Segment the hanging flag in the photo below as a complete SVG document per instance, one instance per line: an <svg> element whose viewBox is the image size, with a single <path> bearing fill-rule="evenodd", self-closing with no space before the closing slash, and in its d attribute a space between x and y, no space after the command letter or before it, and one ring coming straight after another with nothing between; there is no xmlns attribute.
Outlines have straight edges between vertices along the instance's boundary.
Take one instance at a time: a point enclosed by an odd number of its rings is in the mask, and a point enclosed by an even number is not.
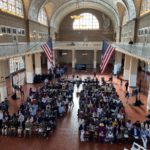
<svg viewBox="0 0 150 150"><path fill-rule="evenodd" d="M48 42L42 45L41 46L41 47L46 54L47 57L50 63L52 68L51 69L55 68L54 67L53 56L53 51L52 40L50 39L47 41Z"/></svg>
<svg viewBox="0 0 150 150"><path fill-rule="evenodd" d="M103 74L111 57L115 49L115 48L110 45L107 41L103 41L102 51L101 64L100 66L101 70L101 74Z"/></svg>

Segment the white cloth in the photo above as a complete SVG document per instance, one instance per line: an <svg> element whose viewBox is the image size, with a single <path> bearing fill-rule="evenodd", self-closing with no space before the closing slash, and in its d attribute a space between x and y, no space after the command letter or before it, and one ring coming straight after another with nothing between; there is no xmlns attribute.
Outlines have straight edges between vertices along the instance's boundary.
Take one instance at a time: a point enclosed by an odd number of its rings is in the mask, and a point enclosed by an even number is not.
<svg viewBox="0 0 150 150"><path fill-rule="evenodd" d="M3 112L0 112L0 120L3 120Z"/></svg>
<svg viewBox="0 0 150 150"><path fill-rule="evenodd" d="M81 142L85 141L84 140L84 130L81 130L80 139Z"/></svg>

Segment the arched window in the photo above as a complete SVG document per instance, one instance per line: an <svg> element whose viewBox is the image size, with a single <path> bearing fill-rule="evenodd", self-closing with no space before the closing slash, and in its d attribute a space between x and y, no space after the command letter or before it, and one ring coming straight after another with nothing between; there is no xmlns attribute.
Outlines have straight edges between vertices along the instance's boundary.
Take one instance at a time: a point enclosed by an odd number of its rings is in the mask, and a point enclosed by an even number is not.
<svg viewBox="0 0 150 150"><path fill-rule="evenodd" d="M150 12L150 0L142 0L141 10L140 15L143 15L149 12Z"/></svg>
<svg viewBox="0 0 150 150"><path fill-rule="evenodd" d="M39 13L38 18L38 22L45 25L48 25L48 20L46 12L44 8L42 8Z"/></svg>
<svg viewBox="0 0 150 150"><path fill-rule="evenodd" d="M0 0L0 9L5 12L18 16L23 17L24 15L23 11L23 7L22 0Z"/></svg>
<svg viewBox="0 0 150 150"><path fill-rule="evenodd" d="M78 16L73 18L75 19L73 22L73 29L76 30L98 30L99 28L99 23L96 17L93 15L89 13L83 13Z"/></svg>
<svg viewBox="0 0 150 150"><path fill-rule="evenodd" d="M122 25L125 25L128 21L127 11L125 11L122 22Z"/></svg>

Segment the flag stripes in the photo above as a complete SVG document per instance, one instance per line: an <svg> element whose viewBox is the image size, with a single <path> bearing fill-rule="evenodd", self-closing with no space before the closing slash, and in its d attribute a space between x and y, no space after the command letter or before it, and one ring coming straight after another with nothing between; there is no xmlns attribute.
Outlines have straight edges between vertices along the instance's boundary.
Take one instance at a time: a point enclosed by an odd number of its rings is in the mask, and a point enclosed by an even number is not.
<svg viewBox="0 0 150 150"><path fill-rule="evenodd" d="M41 46L41 47L45 53L47 57L49 62L50 62L52 68L51 69L55 68L54 67L54 62L52 61L54 61L53 57L53 53L52 42L50 39L48 42L42 45Z"/></svg>
<svg viewBox="0 0 150 150"><path fill-rule="evenodd" d="M103 47L102 52L104 52L103 57L102 55L101 67L100 65L101 69L101 74L103 74L111 57L115 49L116 48L114 48L109 44L105 41L103 43Z"/></svg>

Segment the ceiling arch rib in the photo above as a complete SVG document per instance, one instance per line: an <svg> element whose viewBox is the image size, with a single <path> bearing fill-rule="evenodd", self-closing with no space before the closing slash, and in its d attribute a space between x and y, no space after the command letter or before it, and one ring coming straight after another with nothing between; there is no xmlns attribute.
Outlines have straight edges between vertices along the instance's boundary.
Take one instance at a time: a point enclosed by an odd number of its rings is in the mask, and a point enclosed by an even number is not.
<svg viewBox="0 0 150 150"><path fill-rule="evenodd" d="M129 18L129 20L131 20L135 18L136 18L136 10L135 5L133 0L122 0L126 6L128 10Z"/></svg>
<svg viewBox="0 0 150 150"><path fill-rule="evenodd" d="M117 2L117 5L116 3L120 17L120 23L122 24L123 17L125 13L126 8L125 8L123 4L119 2Z"/></svg>
<svg viewBox="0 0 150 150"><path fill-rule="evenodd" d="M38 16L38 13L41 7L45 5L46 5L46 8L48 8L48 3L50 4L49 2L53 3L53 7L52 5L53 11L50 12L58 11L56 10L60 8L58 7L60 7L65 4L69 4L70 2L73 3L77 3L77 0L30 0L30 6L28 14L28 18L32 20L37 21L38 19L37 20ZM117 8L116 3L119 2L125 5L128 11L129 19L130 20L131 20L136 17L136 10L135 5L133 0L78 0L79 3L83 3L81 2L88 3L93 2L99 4L107 5L107 8L115 9L112 11L114 11L118 12ZM24 1L26 0L22 0Z"/></svg>
<svg viewBox="0 0 150 150"><path fill-rule="evenodd" d="M40 9L43 5L45 1L46 0L32 0L29 8L28 18L31 20L38 22L38 14Z"/></svg>
<svg viewBox="0 0 150 150"><path fill-rule="evenodd" d="M104 13L111 18L114 25L114 27L120 26L120 22L118 12L117 14L117 10L116 12L115 9L106 3L103 2L103 1L91 0L93 1L89 1L79 2L79 8L76 7L76 3L73 1L68 2L63 5L56 10L53 15L51 19L50 26L56 29L54 30L57 32L59 28L59 26L64 17L70 13L78 9L87 8L95 9L96 10L100 11Z"/></svg>

